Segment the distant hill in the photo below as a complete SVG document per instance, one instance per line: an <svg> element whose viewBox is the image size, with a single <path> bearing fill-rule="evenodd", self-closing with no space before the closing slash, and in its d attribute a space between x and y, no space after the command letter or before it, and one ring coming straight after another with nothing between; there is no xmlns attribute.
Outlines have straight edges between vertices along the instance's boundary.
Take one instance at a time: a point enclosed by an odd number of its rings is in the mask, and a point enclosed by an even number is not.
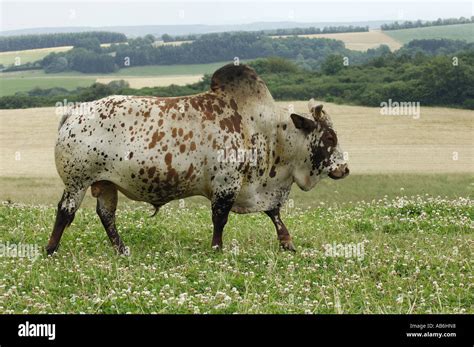
<svg viewBox="0 0 474 347"><path fill-rule="evenodd" d="M0 36L54 33L78 32L97 31L111 31L125 34L129 37L143 36L149 34L160 36L166 33L172 35L200 34L230 31L253 31L277 29L300 28L314 27L321 28L329 26L344 26L348 25L359 26L369 26L370 29L380 28L382 24L392 23L394 21L386 21L381 20L377 21L351 22L320 22L316 23L294 22L258 22L246 24L216 25L203 25L199 24L193 25L154 25L132 26L83 27L75 27L35 28L5 31L0 31Z"/></svg>

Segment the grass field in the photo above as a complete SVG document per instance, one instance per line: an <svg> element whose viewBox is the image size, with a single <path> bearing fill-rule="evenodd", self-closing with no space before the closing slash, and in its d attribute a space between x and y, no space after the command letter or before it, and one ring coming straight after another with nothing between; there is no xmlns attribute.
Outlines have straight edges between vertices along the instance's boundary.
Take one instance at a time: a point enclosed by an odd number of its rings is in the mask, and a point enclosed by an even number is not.
<svg viewBox="0 0 474 347"><path fill-rule="evenodd" d="M0 78L0 96L12 95L18 92L26 92L36 88L40 88L45 89L59 87L69 90L73 90L79 87L85 87L89 86L95 82L95 79L91 78L61 77L45 77L43 78Z"/></svg>
<svg viewBox="0 0 474 347"><path fill-rule="evenodd" d="M366 32L323 34L298 35L302 37L317 38L328 38L343 41L348 49L360 51L365 51L368 49L375 48L382 44L389 46L392 51L399 49L404 44L414 39L432 39L441 38L465 40L469 42L474 42L474 24L460 24L456 25L436 26L431 27L408 29L387 31L373 30ZM286 36L273 36L276 38Z"/></svg>
<svg viewBox="0 0 474 347"><path fill-rule="evenodd" d="M0 111L0 246L25 245L32 247L32 258L0 256L0 311L6 313L305 313L474 313L474 200L474 180L473 111L422 107L420 119L381 116L378 108L325 104L325 108L332 116L343 149L348 152L351 175L342 181L324 180L311 192L303 192L295 187L281 213L298 249L296 254L279 251L273 224L264 214L231 215L224 233L224 251L216 254L210 247L212 225L208 200L195 197L167 204L153 219L151 206L120 197L117 223L120 234L132 253L127 257L115 255L94 209L95 199L88 193L71 227L66 230L58 253L49 259L42 251L48 240L54 220L55 207L61 194L62 184L54 169L53 148L59 119L52 108ZM282 108L292 104L296 112L305 112L306 102L280 102ZM458 160L453 160L452 151L458 151ZM345 252L328 253L331 247Z"/></svg>
<svg viewBox="0 0 474 347"><path fill-rule="evenodd" d="M415 39L442 39L440 38L463 40L470 42L474 42L474 23L469 24L463 24L439 26L409 29L386 31L384 33L403 44Z"/></svg>
<svg viewBox="0 0 474 347"><path fill-rule="evenodd" d="M0 262L0 311L8 313L249 313L474 313L473 262L474 239L472 231L473 201L468 199L451 199L415 197L376 201L338 209L323 207L309 211L290 210L283 216L298 248L297 254L279 251L271 222L261 214L241 216L231 215L224 235L225 247L223 254L210 250L211 223L208 208L164 208L153 220L144 209L121 209L118 214L118 223L122 236L132 252L129 257L115 255L93 209L80 209L72 226L65 232L59 252L52 258L32 253L31 258L3 257ZM54 215L54 208L4 204L0 209L0 239L5 244L26 244L37 248L46 244ZM342 248L345 252L329 253L329 247Z"/></svg>
<svg viewBox="0 0 474 347"><path fill-rule="evenodd" d="M367 51L368 49L375 48L383 44L389 46L392 51L399 49L402 45L398 41L387 35L379 30L371 30L367 32L339 33L329 34L321 34L301 35L297 35L301 37L316 38L325 38L339 40L345 43L346 48L353 50L362 51ZM276 36L273 38L284 37L286 36Z"/></svg>
<svg viewBox="0 0 474 347"><path fill-rule="evenodd" d="M0 96L12 95L17 92L28 91L36 87L45 88L62 87L70 90L79 87L89 86L96 81L106 83L113 80L122 79L128 81L132 87L137 88L148 86L166 86L172 84L182 85L199 81L203 74L210 73L229 62L220 62L218 63L183 65L151 66L142 66L123 69L111 74L87 74L76 72L69 72L53 74L47 74L41 70L37 70L3 73L0 74Z"/></svg>
<svg viewBox="0 0 474 347"><path fill-rule="evenodd" d="M72 49L72 46L63 46L61 47L56 47L36 49L18 51L0 52L0 64L7 66L14 64L17 58L20 58L19 63L22 64L39 60L43 58L47 55L52 52L63 52Z"/></svg>
<svg viewBox="0 0 474 347"><path fill-rule="evenodd" d="M229 62L222 62L202 64L176 65L156 65L131 67L122 69L110 75L111 76L141 76L146 77L151 76L174 75L185 75L210 74L219 68L226 64L231 63Z"/></svg>
<svg viewBox="0 0 474 347"><path fill-rule="evenodd" d="M122 79L128 82L131 88L157 87L158 86L168 86L172 84L177 85L185 85L195 83L200 81L203 77L203 75L181 75L173 76L168 76L146 77L124 76ZM97 82L106 84L112 81L118 79L115 77L110 77L106 78L99 78L95 81Z"/></svg>
<svg viewBox="0 0 474 347"><path fill-rule="evenodd" d="M20 63L24 64L28 62L33 62L42 59L47 55L52 52L64 52L69 50L73 48L73 46L63 46L59 47L41 48L26 50L16 51L0 52L0 64L6 66L14 64L16 60L14 59L20 58ZM111 45L109 43L105 43L100 45L103 47L107 47Z"/></svg>
<svg viewBox="0 0 474 347"><path fill-rule="evenodd" d="M322 180L312 192L304 192L295 186L292 191L290 197L294 206L302 209L326 206L335 206L352 205L360 201L368 201L377 200L385 197L391 199L401 195L413 196L428 193L433 196L440 196L452 199L460 197L474 197L474 182L473 175L468 173L434 174L398 174L353 174L341 181L335 181L328 179ZM0 201L6 201L31 205L37 205L56 206L63 191L63 184L59 177L0 177ZM144 203L133 202L120 194L120 206L131 207L143 206L152 212L152 207ZM194 197L183 200L187 206L209 206L208 200L201 197ZM82 206L90 208L95 207L96 200L88 193L85 198ZM171 206L177 207L184 202L170 202Z"/></svg>

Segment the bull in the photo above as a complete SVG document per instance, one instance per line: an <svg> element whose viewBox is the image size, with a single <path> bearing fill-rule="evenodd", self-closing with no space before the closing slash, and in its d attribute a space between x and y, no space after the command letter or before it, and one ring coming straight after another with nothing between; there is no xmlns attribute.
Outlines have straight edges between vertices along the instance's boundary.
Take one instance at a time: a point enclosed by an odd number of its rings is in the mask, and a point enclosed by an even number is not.
<svg viewBox="0 0 474 347"><path fill-rule="evenodd" d="M173 200L194 196L204 196L211 201L213 229L212 248L223 248L222 234L230 212L243 213L263 212L270 217L276 229L281 248L295 251L290 234L280 216L280 209L288 198L293 182L304 191L309 191L323 178L341 179L350 174L329 115L312 99L309 103L309 114L297 114L278 107L263 80L249 66L229 64L217 70L212 76L210 90L197 95L165 98L161 97L111 96L81 106L80 111L73 108L64 114L60 122L55 151L56 168L65 186L64 191L58 205L54 228L46 249L49 255L56 251L65 228L71 224L88 188L97 200L96 211L111 242L119 253L126 253L126 248L117 231L115 217L119 191L132 200L148 202L158 211L161 206Z"/></svg>

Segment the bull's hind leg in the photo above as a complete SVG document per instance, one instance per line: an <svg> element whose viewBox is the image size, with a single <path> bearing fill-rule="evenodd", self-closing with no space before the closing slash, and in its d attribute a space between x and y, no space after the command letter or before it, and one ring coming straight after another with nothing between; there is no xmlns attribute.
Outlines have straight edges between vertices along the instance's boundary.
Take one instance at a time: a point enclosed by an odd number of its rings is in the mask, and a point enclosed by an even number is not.
<svg viewBox="0 0 474 347"><path fill-rule="evenodd" d="M216 194L212 202L212 220L214 229L211 247L217 250L222 250L223 244L222 238L223 230L228 220L228 216L230 212L235 199L235 192L228 192L226 193Z"/></svg>
<svg viewBox="0 0 474 347"><path fill-rule="evenodd" d="M119 254L126 254L127 250L117 231L115 223L115 214L118 201L118 195L117 188L113 183L105 181L101 181L93 184L91 188L92 195L97 198L97 202L96 211L99 216L101 221L112 244Z"/></svg>
<svg viewBox="0 0 474 347"><path fill-rule="evenodd" d="M86 188L67 187L64 191L61 199L58 204L58 207L54 227L46 249L48 255L53 254L58 248L61 237L66 227L70 225L74 219L75 213L79 207L82 201L86 191Z"/></svg>
<svg viewBox="0 0 474 347"><path fill-rule="evenodd" d="M286 227L282 221L280 215L280 208L270 210L265 212L271 219L275 226L280 244L283 249L288 250L295 252L296 250L294 246L290 235Z"/></svg>

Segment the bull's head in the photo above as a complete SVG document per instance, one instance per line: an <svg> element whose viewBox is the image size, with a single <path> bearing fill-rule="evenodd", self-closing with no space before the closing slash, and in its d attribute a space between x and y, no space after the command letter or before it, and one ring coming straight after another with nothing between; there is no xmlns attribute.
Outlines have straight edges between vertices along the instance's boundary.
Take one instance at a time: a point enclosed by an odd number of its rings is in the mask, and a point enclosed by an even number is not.
<svg viewBox="0 0 474 347"><path fill-rule="evenodd" d="M312 116L304 116L293 113L291 118L295 126L299 131L300 140L298 145L297 164L293 175L296 183L302 190L310 190L322 178L328 176L333 179L341 179L346 177L349 173L349 168L339 145L337 136L329 117L323 109L323 105L317 105L313 99L311 99L308 106Z"/></svg>

